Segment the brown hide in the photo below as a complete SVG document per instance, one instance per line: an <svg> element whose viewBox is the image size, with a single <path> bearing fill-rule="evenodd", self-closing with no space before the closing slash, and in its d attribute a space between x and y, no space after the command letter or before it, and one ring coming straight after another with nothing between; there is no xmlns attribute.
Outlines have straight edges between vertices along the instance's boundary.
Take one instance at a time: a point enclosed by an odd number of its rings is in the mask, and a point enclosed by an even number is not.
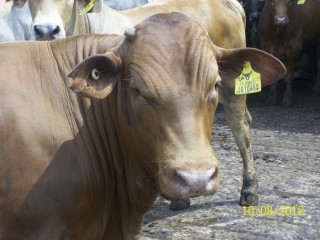
<svg viewBox="0 0 320 240"><path fill-rule="evenodd" d="M217 46L225 48L240 48L245 47L245 21L244 12L241 6L237 0L212 0L208 1L190 0L164 0L144 5L140 7L123 11L117 11L112 9L104 4L100 4L101 10L93 8L91 13L80 15L84 2L88 2L88 0L57 0L53 1L49 0L29 0L31 10L35 25L34 32L34 39L40 40L47 39L53 39L85 33L96 33L123 34L128 27L131 27L148 17L160 12L164 13L181 12L195 20L207 31L211 39ZM225 79L223 85L227 85L226 89L220 96L220 101L224 106L226 118L240 151L240 154L243 159L243 183L240 200L240 205L254 205L258 203L257 186L258 188L257 177L254 168L253 159L251 149L251 138L250 131L251 117L246 105L246 95L234 96L234 92L232 88L233 79ZM95 0L95 4L103 2L101 0ZM266 82L269 84L276 79L271 79ZM105 90L106 94L110 90Z"/></svg>
<svg viewBox="0 0 320 240"><path fill-rule="evenodd" d="M243 59L254 59L263 76L267 76L274 81L270 70L283 74L285 70L280 62L264 52L252 49L238 49L226 51L213 45L206 33L198 24L181 14L157 15L137 26L135 35L125 38L111 35L92 35L75 37L49 42L26 42L3 44L0 50L0 72L5 73L0 75L0 183L0 240L72 239L77 240L97 239L138 239L144 214L151 207L159 193L171 198L196 196L202 194L213 194L219 183L218 163L210 146L213 115L218 102L217 86L220 79L218 68L227 76L228 72L240 74ZM92 100L78 96L69 89L70 85L80 95L89 88L85 96L91 96ZM104 100L100 94L96 95L95 91L103 91ZM100 73L91 75L93 67Z"/></svg>

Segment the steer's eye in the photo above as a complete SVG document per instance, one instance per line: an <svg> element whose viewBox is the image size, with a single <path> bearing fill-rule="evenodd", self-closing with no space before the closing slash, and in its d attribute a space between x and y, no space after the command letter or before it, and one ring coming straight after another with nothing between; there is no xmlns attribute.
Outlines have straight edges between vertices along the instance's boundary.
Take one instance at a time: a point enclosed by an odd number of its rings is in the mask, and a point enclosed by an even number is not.
<svg viewBox="0 0 320 240"><path fill-rule="evenodd" d="M130 88L133 95L135 97L141 96L141 93L139 89L135 87L132 87Z"/></svg>
<svg viewBox="0 0 320 240"><path fill-rule="evenodd" d="M215 90L218 92L220 92L222 88L222 85L221 80L218 80L215 84Z"/></svg>

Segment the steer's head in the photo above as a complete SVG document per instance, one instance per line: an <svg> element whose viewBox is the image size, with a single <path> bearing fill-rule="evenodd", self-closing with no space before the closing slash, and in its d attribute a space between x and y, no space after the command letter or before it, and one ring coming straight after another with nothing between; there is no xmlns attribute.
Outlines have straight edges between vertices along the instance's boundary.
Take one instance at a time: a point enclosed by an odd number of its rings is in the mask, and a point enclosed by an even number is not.
<svg viewBox="0 0 320 240"><path fill-rule="evenodd" d="M82 31L82 29L73 29L77 26L81 26L87 24L86 22L78 23L75 22L74 14L79 14L82 9L90 3L90 0L7 0L8 1L13 1L15 6L21 7L28 1L31 15L33 22L33 26L31 35L31 39L36 40L49 40L65 38L68 35L73 35L73 31L67 34L68 29L71 29L77 33L87 33ZM87 12L99 12L100 8L101 0L97 0L93 7Z"/></svg>
<svg viewBox="0 0 320 240"><path fill-rule="evenodd" d="M73 80L71 88L77 93L83 96L95 99L116 98L119 133L123 145L127 147L127 151L145 170L152 178L160 193L170 199L211 194L215 192L219 184L219 164L210 145L210 140L214 113L218 104L219 90L222 81L224 88L234 88L234 79L242 71L242 65L245 60L257 61L254 66L263 76L263 82L270 77L271 82L281 77L284 72L284 67L280 62L270 55L258 50L250 49L243 49L225 50L214 45L201 26L184 15L179 13L159 14L149 18L126 33L126 38L120 47L115 51L89 57L75 67L69 75Z"/></svg>
<svg viewBox="0 0 320 240"><path fill-rule="evenodd" d="M289 12L292 6L292 5L297 4L296 1L298 0L266 0L271 2L272 11L273 15L273 20L275 25L284 26L288 24L290 20L289 17Z"/></svg>
<svg viewBox="0 0 320 240"><path fill-rule="evenodd" d="M260 14L262 10L264 4L264 0L246 0L244 1L243 2L243 6L245 10L247 18L249 23L251 22L258 21L259 19Z"/></svg>

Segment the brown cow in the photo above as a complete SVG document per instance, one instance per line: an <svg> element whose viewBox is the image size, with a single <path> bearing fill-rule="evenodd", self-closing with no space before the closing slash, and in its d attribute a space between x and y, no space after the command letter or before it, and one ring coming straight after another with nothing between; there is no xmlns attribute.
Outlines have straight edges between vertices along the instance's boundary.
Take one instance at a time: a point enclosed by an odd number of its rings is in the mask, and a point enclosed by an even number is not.
<svg viewBox="0 0 320 240"><path fill-rule="evenodd" d="M138 239L145 212L150 209L159 193L169 199L211 194L215 192L219 183L219 165L210 146L213 116L219 100L218 86L221 80L224 85L221 91L232 92L234 87L234 78L240 74L244 61L250 61L254 70L261 73L262 85L269 84L283 76L285 69L281 62L269 54L256 49L225 49L215 46L199 24L180 13L155 15L138 25L124 36L104 35L87 35L46 42L23 42L2 44L0 50L0 87L1 91L0 100L0 240L77 239Z"/></svg>
<svg viewBox="0 0 320 240"><path fill-rule="evenodd" d="M200 23L208 33L215 44L220 47L229 48L236 48L245 47L245 15L240 3L235 0L215 0L207 1L189 0L187 5L185 0L164 0L160 2L147 4L140 7L123 11L116 11L102 3L102 0L96 0L91 13L80 15L81 10L90 0L68 0L68 4L63 0L29 0L29 5L34 21L34 32L38 40L57 38L84 33L97 33L122 34L127 27L135 24L156 13L177 11L182 12ZM250 125L252 120L246 106L246 96L242 95L234 96L233 92L226 91L222 93L221 100L224 106L226 119L230 127L243 159L243 182L240 199L240 205L256 205L258 201L257 186L258 188L257 176L255 171L251 149ZM19 2L24 2L27 0L21 0Z"/></svg>
<svg viewBox="0 0 320 240"><path fill-rule="evenodd" d="M259 26L261 44L261 48L279 58L286 65L287 71L285 78L286 86L282 103L283 106L290 106L292 103L292 81L294 69L303 49L311 47L319 41L320 37L320 23L320 9L320 1L316 0L307 0L302 4L297 3L301 1L283 0L266 0L260 17ZM320 48L318 45L317 49L318 61L317 65L318 71L316 83L314 90L316 91L320 91ZM272 105L276 104L276 84L271 85L271 93L268 99L268 103Z"/></svg>

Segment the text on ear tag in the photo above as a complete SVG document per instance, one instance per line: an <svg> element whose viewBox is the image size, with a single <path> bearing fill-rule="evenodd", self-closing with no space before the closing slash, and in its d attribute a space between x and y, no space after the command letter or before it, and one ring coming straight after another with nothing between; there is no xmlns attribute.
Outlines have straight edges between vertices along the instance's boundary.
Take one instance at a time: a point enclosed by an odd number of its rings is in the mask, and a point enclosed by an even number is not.
<svg viewBox="0 0 320 240"><path fill-rule="evenodd" d="M261 80L260 73L256 72L252 69L251 64L248 60L243 63L243 69L240 75L235 80L235 94L238 95L243 94L247 94L259 92L261 91Z"/></svg>

